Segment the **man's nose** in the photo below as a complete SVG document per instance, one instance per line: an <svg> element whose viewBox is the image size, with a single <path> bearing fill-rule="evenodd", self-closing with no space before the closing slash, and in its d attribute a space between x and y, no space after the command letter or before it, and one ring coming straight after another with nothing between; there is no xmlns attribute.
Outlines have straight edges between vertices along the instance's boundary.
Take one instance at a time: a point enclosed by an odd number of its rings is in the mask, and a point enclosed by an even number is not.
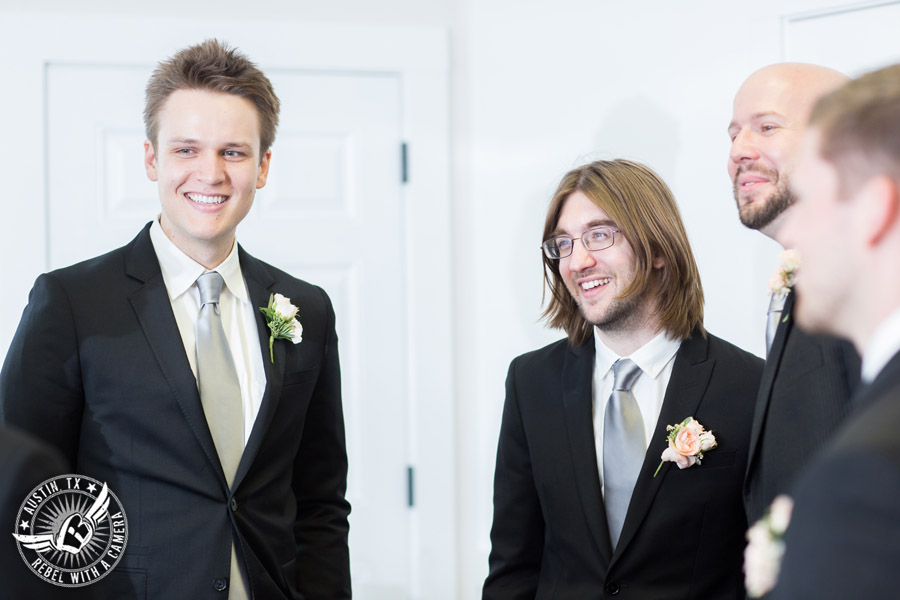
<svg viewBox="0 0 900 600"><path fill-rule="evenodd" d="M569 258L570 262L569 266L571 270L578 272L591 268L597 264L593 252L587 249L584 244L582 239L576 237L573 241L573 250L572 254Z"/></svg>
<svg viewBox="0 0 900 600"><path fill-rule="evenodd" d="M220 183L224 178L224 158L211 153L201 157L198 166L197 174L199 179L206 183Z"/></svg>
<svg viewBox="0 0 900 600"><path fill-rule="evenodd" d="M730 153L731 162L735 164L739 164L744 161L755 161L760 157L754 134L746 129L741 129L737 134L732 142Z"/></svg>

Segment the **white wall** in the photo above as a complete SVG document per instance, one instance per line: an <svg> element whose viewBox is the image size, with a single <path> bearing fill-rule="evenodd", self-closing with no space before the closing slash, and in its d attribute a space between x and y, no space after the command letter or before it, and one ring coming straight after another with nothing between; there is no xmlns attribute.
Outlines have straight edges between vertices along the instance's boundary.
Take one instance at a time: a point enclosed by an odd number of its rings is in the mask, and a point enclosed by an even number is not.
<svg viewBox="0 0 900 600"><path fill-rule="evenodd" d="M67 13L102 17L108 15L141 15L182 19L225 19L233 17L248 20L268 20L363 24L372 25L448 25L453 11L453 3L449 0L380 0L374 2L363 0L338 0L330 2L311 0L260 0L252 3L247 0L200 0L192 2L177 0L157 0L151 4L111 0L0 0L0 10L13 10L22 12Z"/></svg>
<svg viewBox="0 0 900 600"><path fill-rule="evenodd" d="M149 6L112 0L79 1L79 13L170 15L183 20L243 10L248 18L382 25L441 26L450 30L452 47L452 182L453 272L429 275L452 278L454 312L434 319L451 319L454 330L458 469L456 491L459 509L458 557L460 598L477 598L487 567L494 455L507 365L514 356L561 337L538 324L541 305L540 235L546 203L561 175L574 165L595 158L627 157L649 164L667 180L679 200L706 287L706 326L714 333L757 353L762 352L767 279L776 265L776 245L739 225L725 169L728 146L726 131L733 94L745 76L758 67L783 59L783 17L834 5L824 0L759 0L753 4L704 0L690 2L587 0L356 0L330 3L286 0L254 4L232 0L187 3L165 0ZM4 9L70 11L68 0L0 0L0 19ZM17 156L8 139L0 159L0 175L14 177ZM3 213L40 199L0 197ZM856 41L849 35L837 41L852 54ZM0 325L0 348L5 348L12 333ZM15 309L17 319L24 297Z"/></svg>

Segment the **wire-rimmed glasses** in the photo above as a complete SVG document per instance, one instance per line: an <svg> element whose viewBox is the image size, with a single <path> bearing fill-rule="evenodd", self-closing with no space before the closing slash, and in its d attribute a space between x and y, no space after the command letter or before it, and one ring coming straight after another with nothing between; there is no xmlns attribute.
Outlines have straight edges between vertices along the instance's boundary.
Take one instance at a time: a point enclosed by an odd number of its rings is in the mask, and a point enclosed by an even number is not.
<svg viewBox="0 0 900 600"><path fill-rule="evenodd" d="M616 233L620 233L619 229L608 226L597 226L586 231L579 237L585 248L590 251L599 251L611 247L614 243ZM551 259L558 259L565 258L571 255L573 251L575 238L559 235L548 239L542 243L542 248L546 256Z"/></svg>

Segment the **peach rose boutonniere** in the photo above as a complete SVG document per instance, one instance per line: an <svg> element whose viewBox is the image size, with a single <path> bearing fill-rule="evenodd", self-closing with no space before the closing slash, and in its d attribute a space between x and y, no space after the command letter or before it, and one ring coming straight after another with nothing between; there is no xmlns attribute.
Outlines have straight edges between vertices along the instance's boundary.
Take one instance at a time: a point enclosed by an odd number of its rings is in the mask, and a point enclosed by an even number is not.
<svg viewBox="0 0 900 600"><path fill-rule="evenodd" d="M797 274L800 268L800 259L796 250L791 249L783 251L780 255L781 264L778 269L769 282L769 289L772 294L779 295L784 295L788 293L793 286L795 282Z"/></svg>
<svg viewBox="0 0 900 600"><path fill-rule="evenodd" d="M267 307L259 307L260 311L265 315L267 324L271 332L269 340L270 359L274 365L273 346L274 340L279 339L290 340L294 345L302 342L302 326L297 319L298 308L290 303L290 299L280 294L276 293L271 295Z"/></svg>
<svg viewBox="0 0 900 600"><path fill-rule="evenodd" d="M744 552L745 584L749 598L759 598L771 591L777 583L782 559L785 550L784 535L789 525L793 508L793 501L788 495L779 495L773 501L764 517L752 525L746 535L748 542Z"/></svg>
<svg viewBox="0 0 900 600"><path fill-rule="evenodd" d="M716 447L718 442L712 432L707 430L696 420L692 417L688 417L683 421L675 425L667 425L668 436L667 434L668 447L662 452L660 464L654 474L654 478L665 462L674 462L681 470L696 464L701 464L704 453Z"/></svg>

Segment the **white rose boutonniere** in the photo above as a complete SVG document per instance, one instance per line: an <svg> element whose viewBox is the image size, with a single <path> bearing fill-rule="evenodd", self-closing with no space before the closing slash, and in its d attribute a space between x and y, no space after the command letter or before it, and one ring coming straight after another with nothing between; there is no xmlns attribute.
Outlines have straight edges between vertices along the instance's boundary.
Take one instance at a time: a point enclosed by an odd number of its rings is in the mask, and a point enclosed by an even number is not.
<svg viewBox="0 0 900 600"><path fill-rule="evenodd" d="M795 250L791 249L783 251L780 255L781 264L776 272L772 277L769 283L769 289L772 294L781 295L787 294L793 286L795 282L797 273L800 268L800 261L799 256Z"/></svg>
<svg viewBox="0 0 900 600"><path fill-rule="evenodd" d="M654 478L665 462L675 462L681 470L696 464L700 464L705 452L711 450L717 446L717 442L712 432L707 430L696 420L692 417L688 417L683 421L675 425L667 425L668 436L667 434L668 447L662 452L660 464L654 474Z"/></svg>
<svg viewBox="0 0 900 600"><path fill-rule="evenodd" d="M793 504L792 499L785 495L779 495L771 504L765 516L752 525L746 535L748 542L744 552L745 585L750 598L758 598L770 592L776 586L785 547L783 538L791 519Z"/></svg>
<svg viewBox="0 0 900 600"><path fill-rule="evenodd" d="M271 294L267 307L259 307L260 311L265 315L267 324L271 332L269 340L270 359L274 365L273 346L274 340L279 339L289 340L296 345L302 341L302 326L297 319L298 307L291 304L290 299L280 294Z"/></svg>

